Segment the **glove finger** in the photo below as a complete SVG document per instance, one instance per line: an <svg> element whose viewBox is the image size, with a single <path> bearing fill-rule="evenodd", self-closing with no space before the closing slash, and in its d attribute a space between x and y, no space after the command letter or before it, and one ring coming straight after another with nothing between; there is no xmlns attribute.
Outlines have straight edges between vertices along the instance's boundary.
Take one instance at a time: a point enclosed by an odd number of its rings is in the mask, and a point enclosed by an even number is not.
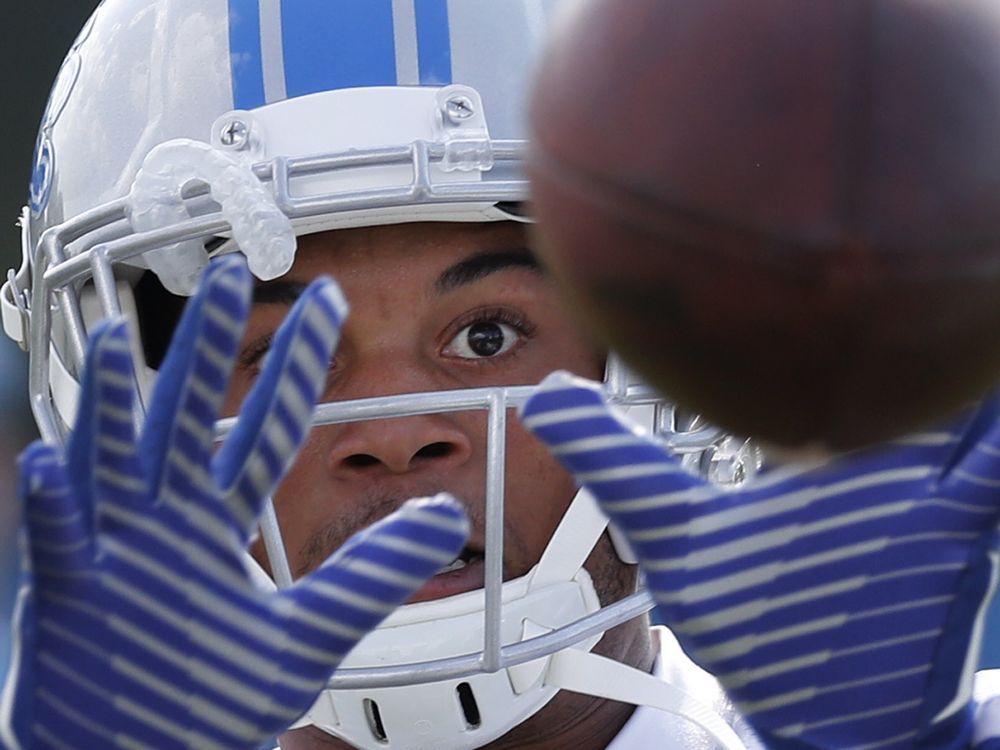
<svg viewBox="0 0 1000 750"><path fill-rule="evenodd" d="M341 326L347 312L347 304L337 285L331 279L321 278L311 284L296 303L278 331L261 374L243 403L237 424L213 460L213 473L219 486L224 489L224 503L247 539L259 514L264 499L271 494L291 464L308 431L315 403L326 381L331 355L337 343Z"/></svg>
<svg viewBox="0 0 1000 750"><path fill-rule="evenodd" d="M97 456L101 449L101 431L108 431L110 421L121 427L121 440L134 443L134 434L131 389L135 387L130 352L121 321L103 321L91 333L81 385L80 396L74 427L66 451L66 461L78 504L88 527L94 527L96 516L96 492L98 483L106 483L108 477L98 470ZM117 390L118 385L124 394L105 403L103 396L107 389Z"/></svg>
<svg viewBox="0 0 1000 750"><path fill-rule="evenodd" d="M211 479L208 468L214 445L214 427L227 387L249 306L251 281L243 259L236 255L228 255L214 261L209 265L196 295L189 301L157 379L141 443L141 453L155 496L172 504L184 505L183 499L212 494Z"/></svg>
<svg viewBox="0 0 1000 750"><path fill-rule="evenodd" d="M147 488L141 472L136 443L134 404L136 383L125 321L117 321L106 325L96 337L92 346L92 359L91 368L95 410L90 428L93 433L90 459L93 466L93 501L98 529L105 530L105 525L122 513L138 506L147 494ZM75 460L83 460L83 455L76 455Z"/></svg>
<svg viewBox="0 0 1000 750"><path fill-rule="evenodd" d="M36 580L47 583L46 587L55 585L92 566L94 547L91 521L78 503L58 449L39 442L32 443L20 456L19 495L23 504L25 525L28 535L28 552L30 565Z"/></svg>
<svg viewBox="0 0 1000 750"><path fill-rule="evenodd" d="M716 491L699 478L686 473L661 444L650 438L639 434L611 410L597 385L563 372L557 372L548 376L521 409L521 420L571 472L579 483L589 489L612 519L625 531L641 556L656 557L656 550L649 546L669 534L670 526L684 524L689 518L691 503L715 495Z"/></svg>
<svg viewBox="0 0 1000 750"><path fill-rule="evenodd" d="M355 535L318 570L276 596L286 601L281 608L296 642L314 648L314 657L290 660L288 667L301 675L312 675L325 679L356 643L410 597L436 572L453 561L463 548L469 532L469 524L461 504L445 492L434 497L410 500L397 511Z"/></svg>

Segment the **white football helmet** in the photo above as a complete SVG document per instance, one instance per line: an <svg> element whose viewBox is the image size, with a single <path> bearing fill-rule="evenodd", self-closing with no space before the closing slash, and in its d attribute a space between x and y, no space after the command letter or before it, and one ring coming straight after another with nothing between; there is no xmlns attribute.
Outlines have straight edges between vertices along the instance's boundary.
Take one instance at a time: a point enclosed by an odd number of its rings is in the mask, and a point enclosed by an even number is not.
<svg viewBox="0 0 1000 750"><path fill-rule="evenodd" d="M144 402L155 375L141 344L136 287L152 272L169 291L187 295L210 254L240 250L261 279L281 275L292 263L295 235L345 227L421 221L522 221L529 188L519 168L525 138L523 107L533 62L554 11L554 0L106 0L84 28L59 72L38 136L29 202L22 219L23 263L2 288L3 328L30 353L30 398L40 433L48 441L63 441L74 418L88 328L104 316L123 314L133 321L139 401ZM586 671L625 699L639 691L660 708L692 714L684 699L630 667L585 658L605 630L651 609L651 598L641 590L618 602L600 602L583 564L608 521L585 492L578 494L536 568L523 578L502 582L504 419L531 389L514 387L416 394L320 405L317 424L477 408L488 412L486 587L480 591L402 607L353 651L302 723L311 723L362 748L474 748L499 737L534 713ZM605 384L610 397L683 454L691 467L726 483L738 482L759 465L755 449L674 409L634 378L611 355ZM278 586L291 581L272 507L267 508L261 526ZM729 730L709 716L692 718L724 740ZM620 554L628 560L627 545L616 541Z"/></svg>

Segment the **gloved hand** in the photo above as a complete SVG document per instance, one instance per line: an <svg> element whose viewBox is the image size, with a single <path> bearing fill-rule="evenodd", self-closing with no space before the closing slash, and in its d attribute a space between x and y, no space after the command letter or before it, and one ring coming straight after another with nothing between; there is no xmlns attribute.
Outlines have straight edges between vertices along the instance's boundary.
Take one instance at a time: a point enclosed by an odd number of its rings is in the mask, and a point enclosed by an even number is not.
<svg viewBox="0 0 1000 750"><path fill-rule="evenodd" d="M67 451L37 442L21 458L21 487L26 523L25 549L28 574L20 592L15 626L16 648L4 698L3 737L10 748L186 748L231 750L259 746L305 712L351 647L462 548L468 525L458 504L446 497L413 502L352 539L317 571L279 593L263 593L252 584L244 566L244 550L264 498L275 488L304 438L346 307L334 282L318 280L302 295L277 335L260 378L244 404L236 427L217 451L213 433L249 305L251 282L241 258L230 256L213 263L186 310L158 379L141 437L137 442L133 418L133 375L124 324L104 324L91 339L76 425Z"/></svg>
<svg viewBox="0 0 1000 750"><path fill-rule="evenodd" d="M770 748L968 748L971 725L970 687L978 656L983 611L996 581L997 523L1000 516L1000 408L993 398L948 426L819 464L776 468L736 490L721 489L687 473L659 442L639 435L610 411L597 387L556 372L523 407L522 419L593 494L631 541L662 616L695 661L717 676Z"/></svg>

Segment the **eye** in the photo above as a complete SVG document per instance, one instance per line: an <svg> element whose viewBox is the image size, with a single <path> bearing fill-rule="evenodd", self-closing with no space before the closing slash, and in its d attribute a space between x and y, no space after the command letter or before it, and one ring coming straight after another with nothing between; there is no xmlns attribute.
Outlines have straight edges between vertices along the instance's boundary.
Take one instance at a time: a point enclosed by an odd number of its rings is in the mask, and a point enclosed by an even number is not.
<svg viewBox="0 0 1000 750"><path fill-rule="evenodd" d="M474 322L461 329L444 350L444 354L465 359L479 359L493 357L506 352L517 343L520 335L514 327L508 324L492 320Z"/></svg>

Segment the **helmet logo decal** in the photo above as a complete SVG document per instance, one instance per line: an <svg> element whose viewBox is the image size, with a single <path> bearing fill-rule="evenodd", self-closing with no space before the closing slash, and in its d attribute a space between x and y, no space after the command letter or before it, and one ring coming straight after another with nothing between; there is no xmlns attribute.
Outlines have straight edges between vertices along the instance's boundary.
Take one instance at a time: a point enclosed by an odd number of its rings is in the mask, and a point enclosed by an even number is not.
<svg viewBox="0 0 1000 750"><path fill-rule="evenodd" d="M54 148L51 138L52 129L58 121L78 80L81 67L79 48L89 35L89 24L77 39L60 68L44 113L40 129L36 140L29 193L29 206L32 213L36 217L43 213L48 204L51 193L55 167Z"/></svg>
<svg viewBox="0 0 1000 750"><path fill-rule="evenodd" d="M370 86L419 85L443 86L452 83L451 45L447 0L339 0L335 4L325 0L301 0L278 3L267 0L229 0L229 39L234 108L248 110L282 100L330 90Z"/></svg>
<svg viewBox="0 0 1000 750"><path fill-rule="evenodd" d="M49 131L58 120L62 113L79 77L82 64L77 45L70 52L62 65L58 74L43 117L42 128Z"/></svg>
<svg viewBox="0 0 1000 750"><path fill-rule="evenodd" d="M44 212L50 197L53 178L54 164L54 150L47 130L43 128L38 135L35 148L29 198L29 204L32 215L37 217Z"/></svg>

